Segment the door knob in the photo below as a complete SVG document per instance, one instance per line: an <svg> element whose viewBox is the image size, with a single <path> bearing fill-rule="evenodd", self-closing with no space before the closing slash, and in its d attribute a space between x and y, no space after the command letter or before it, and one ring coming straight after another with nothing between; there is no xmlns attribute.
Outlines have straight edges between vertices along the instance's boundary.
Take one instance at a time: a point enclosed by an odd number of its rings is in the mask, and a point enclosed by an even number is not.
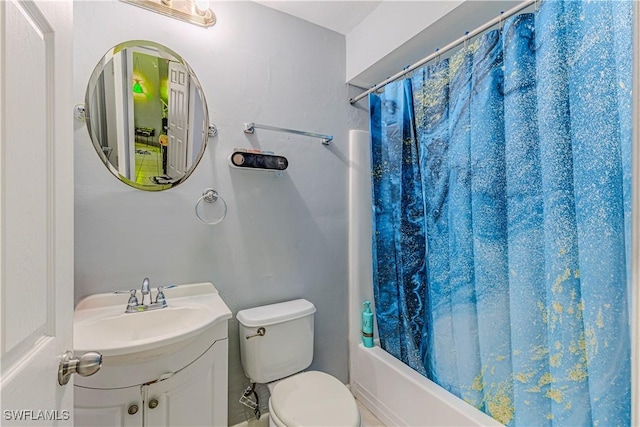
<svg viewBox="0 0 640 427"><path fill-rule="evenodd" d="M95 352L87 352L78 358L74 358L72 351L66 351L61 358L58 371L58 381L61 386L67 384L71 375L76 373L82 376L89 376L94 374L101 368L102 362L102 354Z"/></svg>

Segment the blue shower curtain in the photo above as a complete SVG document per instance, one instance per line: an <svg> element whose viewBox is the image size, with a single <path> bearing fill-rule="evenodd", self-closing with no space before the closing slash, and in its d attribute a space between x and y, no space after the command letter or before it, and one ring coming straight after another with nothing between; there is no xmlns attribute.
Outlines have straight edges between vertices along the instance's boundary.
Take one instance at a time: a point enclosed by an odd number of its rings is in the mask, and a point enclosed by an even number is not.
<svg viewBox="0 0 640 427"><path fill-rule="evenodd" d="M631 413L630 334L631 97L632 75L632 1L547 1L534 13L521 14L506 20L502 29L490 31L449 58L416 70L411 78L388 85L383 94L370 96L374 225L373 244L376 315L381 345L385 350L456 395L508 426L629 426Z"/></svg>

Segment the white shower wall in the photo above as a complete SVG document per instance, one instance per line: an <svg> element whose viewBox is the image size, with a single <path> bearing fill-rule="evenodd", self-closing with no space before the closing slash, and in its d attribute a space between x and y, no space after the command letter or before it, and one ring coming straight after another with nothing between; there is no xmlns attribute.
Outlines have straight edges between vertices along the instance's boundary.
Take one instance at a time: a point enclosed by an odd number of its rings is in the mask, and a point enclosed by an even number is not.
<svg viewBox="0 0 640 427"><path fill-rule="evenodd" d="M86 84L96 63L110 47L127 40L153 40L177 52L191 65L203 87L211 120L218 127L219 135L211 140L201 163L188 181L173 189L157 193L138 191L115 180L100 162L89 139L84 123L75 121L75 301L89 294L139 287L145 276L155 285L212 281L233 313L246 307L303 297L317 305L315 355L312 368L327 372L348 383L347 224L348 128L366 128L367 113L349 106L346 100L351 94L345 84L345 49L344 36L251 2L213 2L218 21L214 27L203 29L117 1L77 1L74 6L74 100L84 103ZM280 178L271 173L231 169L226 159L234 147L267 149L289 158L289 168ZM240 365L236 319L231 320L229 331L229 424L245 421L245 410L237 401L247 383ZM198 222L193 209L204 188L214 187L229 204L227 219L214 227ZM317 139L259 130L252 137L243 134L243 122L254 122L335 135L334 141L327 148ZM262 408L266 408L266 391L261 388Z"/></svg>

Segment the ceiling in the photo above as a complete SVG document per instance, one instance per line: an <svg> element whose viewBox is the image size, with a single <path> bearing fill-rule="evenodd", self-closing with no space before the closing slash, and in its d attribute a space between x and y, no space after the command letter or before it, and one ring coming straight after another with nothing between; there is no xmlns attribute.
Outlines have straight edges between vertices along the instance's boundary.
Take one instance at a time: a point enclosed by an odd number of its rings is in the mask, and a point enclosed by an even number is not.
<svg viewBox="0 0 640 427"><path fill-rule="evenodd" d="M364 20L373 10L379 6L382 0L368 1L338 1L334 0L328 1L300 0L296 1L282 0L256 0L256 2L270 8L275 9L329 29L345 35Z"/></svg>

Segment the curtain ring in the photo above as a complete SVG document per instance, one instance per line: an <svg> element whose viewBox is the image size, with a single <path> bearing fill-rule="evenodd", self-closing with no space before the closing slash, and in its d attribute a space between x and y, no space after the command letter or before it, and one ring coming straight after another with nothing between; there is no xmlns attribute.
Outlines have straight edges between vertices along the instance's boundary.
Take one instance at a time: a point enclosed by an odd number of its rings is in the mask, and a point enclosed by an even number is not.
<svg viewBox="0 0 640 427"><path fill-rule="evenodd" d="M504 11L500 11L499 29L502 32L504 24Z"/></svg>
<svg viewBox="0 0 640 427"><path fill-rule="evenodd" d="M465 51L467 50L468 46L469 35L469 31L466 31L464 35L465 35L465 37L463 47Z"/></svg>

